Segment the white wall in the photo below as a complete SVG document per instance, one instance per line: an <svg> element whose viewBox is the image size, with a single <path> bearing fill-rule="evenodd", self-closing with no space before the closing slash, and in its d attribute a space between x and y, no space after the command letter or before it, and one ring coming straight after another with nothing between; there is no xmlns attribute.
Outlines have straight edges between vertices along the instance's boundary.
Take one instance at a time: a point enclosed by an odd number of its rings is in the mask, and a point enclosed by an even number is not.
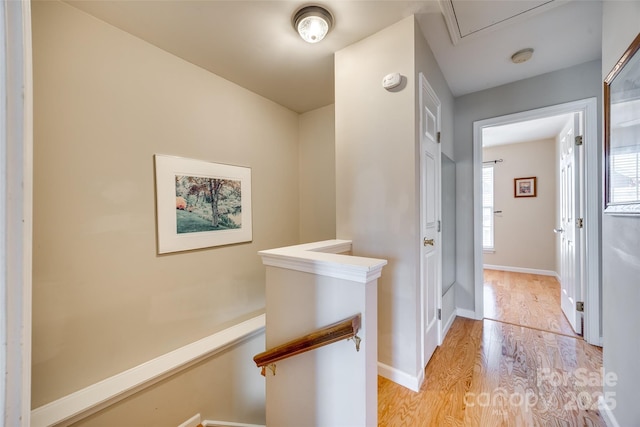
<svg viewBox="0 0 640 427"><path fill-rule="evenodd" d="M336 162L336 204L337 238L353 240L354 255L387 259L389 263L379 281L378 303L378 361L413 375L417 372L416 341L419 317L416 303L418 276L417 261L418 206L417 197L418 170L416 166L415 113L414 103L416 82L414 67L414 19L410 17L336 53L335 58ZM400 91L388 92L381 87L382 77L392 71L402 73L407 85Z"/></svg>
<svg viewBox="0 0 640 427"><path fill-rule="evenodd" d="M33 407L39 406L239 322L264 310L264 268L257 254L258 250L298 243L299 230L298 143L299 115L81 12L62 2L33 2L34 76L34 184ZM159 256L156 252L156 232L153 154L160 153L252 167L253 242ZM211 362L183 388L173 387L180 379L162 385L163 404L176 406L165 422L177 425L198 410L204 413L220 407L236 421L259 422L264 419L264 403L250 410L243 406L226 377L230 364ZM245 369L257 382L245 382L264 394L263 381L245 354L233 369ZM152 403L153 397L140 396L119 407L150 417L136 425L151 425L154 409L137 411L133 401ZM207 407L183 404L193 392L207 388ZM111 425L125 425L112 419Z"/></svg>
<svg viewBox="0 0 640 427"><path fill-rule="evenodd" d="M385 259L389 261L379 282L378 361L415 380L421 372L419 277L419 206L418 103L416 80L420 71L424 72L442 102L444 146L450 149L453 141L452 124L452 97L444 79L413 17L409 17L364 40L337 52L335 61L336 103L336 217L337 237L352 240L354 254ZM391 72L399 72L404 78L403 86L396 90L386 91L381 86L382 77Z"/></svg>
<svg viewBox="0 0 640 427"><path fill-rule="evenodd" d="M556 272L556 235L552 232L555 226L557 209L556 192L557 185L556 158L556 143L553 139L495 146L483 149L483 161L502 159L504 161L494 164L494 210L503 212L494 215L494 253L484 253L484 265L515 267L538 270L546 272ZM537 177L537 197L514 198L514 178Z"/></svg>
<svg viewBox="0 0 640 427"><path fill-rule="evenodd" d="M456 200L457 208L457 275L456 304L459 309L474 310L475 301L474 288L474 241L469 237L474 235L473 204L473 139L472 134L473 122L476 121L592 97L601 98L602 85L600 61L592 61L580 65L479 92L455 98L455 122L454 135L455 139L454 150L457 169L457 185L458 195Z"/></svg>
<svg viewBox="0 0 640 427"><path fill-rule="evenodd" d="M377 278L387 261L378 259L368 259L340 254L350 250L350 242L333 241L323 245L315 243L261 252L266 268L267 322L266 341L268 349L275 347L357 314L361 314L361 324L357 335L361 340L358 352L353 341L341 341L277 362L277 373L273 376L267 369L267 425L281 427L377 427L378 378L377 359Z"/></svg>
<svg viewBox="0 0 640 427"><path fill-rule="evenodd" d="M638 309L640 298L640 247L637 240L640 235L640 218L603 215L602 224L602 237L603 281L602 285L603 313L603 332L604 336L603 355L604 370L617 374L617 384L605 384L605 392L614 393L615 407L612 412L620 426L640 425L640 407L638 403L640 376L637 356L640 352L640 315ZM601 77L603 80L640 31L640 2L627 2L605 1L603 8L603 42Z"/></svg>

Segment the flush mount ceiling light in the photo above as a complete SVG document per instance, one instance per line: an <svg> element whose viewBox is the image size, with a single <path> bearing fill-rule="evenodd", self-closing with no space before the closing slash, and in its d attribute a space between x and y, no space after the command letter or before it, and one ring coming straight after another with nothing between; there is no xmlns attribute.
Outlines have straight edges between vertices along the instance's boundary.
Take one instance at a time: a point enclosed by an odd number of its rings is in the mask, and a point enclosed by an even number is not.
<svg viewBox="0 0 640 427"><path fill-rule="evenodd" d="M513 63L517 64L522 63L528 61L532 57L534 50L533 48L527 48L518 51L511 56L511 59Z"/></svg>
<svg viewBox="0 0 640 427"><path fill-rule="evenodd" d="M298 10L294 15L292 21L294 27L301 37L304 40L309 43L316 43L322 40L331 29L333 24L333 18L330 12L325 8L318 6L307 6Z"/></svg>

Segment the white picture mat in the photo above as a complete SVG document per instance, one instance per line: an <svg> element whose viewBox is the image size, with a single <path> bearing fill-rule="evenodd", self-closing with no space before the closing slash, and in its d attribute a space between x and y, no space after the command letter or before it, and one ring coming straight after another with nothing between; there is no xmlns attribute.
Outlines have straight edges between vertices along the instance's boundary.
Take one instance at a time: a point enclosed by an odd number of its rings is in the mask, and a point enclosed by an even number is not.
<svg viewBox="0 0 640 427"><path fill-rule="evenodd" d="M157 230L158 234L158 253L160 254L252 241L251 201L251 168L245 167L228 165L166 155L155 154ZM177 234L176 198L175 176L191 176L234 180L241 182L241 228L235 229Z"/></svg>

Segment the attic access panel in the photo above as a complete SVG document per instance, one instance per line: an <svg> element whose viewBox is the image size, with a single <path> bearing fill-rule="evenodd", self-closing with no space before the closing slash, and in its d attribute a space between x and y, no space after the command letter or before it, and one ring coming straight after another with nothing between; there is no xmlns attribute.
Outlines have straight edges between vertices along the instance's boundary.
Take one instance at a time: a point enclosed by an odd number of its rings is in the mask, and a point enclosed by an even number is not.
<svg viewBox="0 0 640 427"><path fill-rule="evenodd" d="M563 3L557 0L490 1L484 0L477 1L461 0L441 0L441 4L446 23L454 45L466 38L470 38L515 22L528 18L533 15L547 10Z"/></svg>

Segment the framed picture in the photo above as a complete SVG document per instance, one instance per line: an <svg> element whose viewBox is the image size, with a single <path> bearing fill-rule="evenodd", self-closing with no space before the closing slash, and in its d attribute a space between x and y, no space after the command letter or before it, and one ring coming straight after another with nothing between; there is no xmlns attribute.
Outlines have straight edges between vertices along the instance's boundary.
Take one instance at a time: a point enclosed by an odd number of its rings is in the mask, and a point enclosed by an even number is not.
<svg viewBox="0 0 640 427"><path fill-rule="evenodd" d="M604 99L605 131L604 151L605 167L605 213L623 215L640 215L640 209L640 55L636 53L640 47L640 33L638 35L604 80Z"/></svg>
<svg viewBox="0 0 640 427"><path fill-rule="evenodd" d="M203 248L252 241L251 200L251 169L249 168L156 154L155 159L157 227L158 235L158 254Z"/></svg>
<svg viewBox="0 0 640 427"><path fill-rule="evenodd" d="M514 178L514 197L536 197L536 177L528 177L524 178Z"/></svg>

